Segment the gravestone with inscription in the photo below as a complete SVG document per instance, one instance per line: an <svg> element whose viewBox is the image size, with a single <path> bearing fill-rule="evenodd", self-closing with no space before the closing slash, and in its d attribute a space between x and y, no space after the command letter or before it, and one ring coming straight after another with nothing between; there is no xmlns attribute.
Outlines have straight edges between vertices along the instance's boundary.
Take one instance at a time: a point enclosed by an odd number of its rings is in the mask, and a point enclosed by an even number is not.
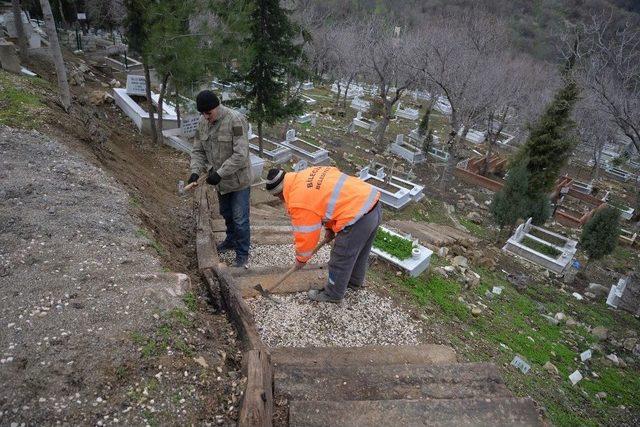
<svg viewBox="0 0 640 427"><path fill-rule="evenodd" d="M144 76L134 75L127 75L126 89L126 93L129 95L146 96L146 80Z"/></svg>

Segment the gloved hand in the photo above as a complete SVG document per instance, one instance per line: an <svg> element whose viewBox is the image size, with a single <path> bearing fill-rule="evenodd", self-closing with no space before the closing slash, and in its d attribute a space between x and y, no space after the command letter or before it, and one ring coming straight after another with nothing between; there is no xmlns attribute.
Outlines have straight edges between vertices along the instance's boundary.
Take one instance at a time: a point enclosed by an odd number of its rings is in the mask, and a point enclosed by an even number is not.
<svg viewBox="0 0 640 427"><path fill-rule="evenodd" d="M212 185L216 185L220 183L221 179L221 178L216 171L213 168L209 170L208 176L206 180L208 184Z"/></svg>
<svg viewBox="0 0 640 427"><path fill-rule="evenodd" d="M196 173L192 173L189 178L187 182L187 185L197 181L199 177L200 176Z"/></svg>
<svg viewBox="0 0 640 427"><path fill-rule="evenodd" d="M324 241L327 243L334 239L335 237L335 232L332 230L328 228L325 228L325 234Z"/></svg>

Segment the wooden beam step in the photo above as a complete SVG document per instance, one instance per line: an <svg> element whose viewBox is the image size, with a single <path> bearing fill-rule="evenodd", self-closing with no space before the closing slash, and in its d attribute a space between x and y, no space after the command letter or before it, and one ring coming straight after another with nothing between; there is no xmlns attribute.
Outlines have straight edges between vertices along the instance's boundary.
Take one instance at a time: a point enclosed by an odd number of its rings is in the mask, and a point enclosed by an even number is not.
<svg viewBox="0 0 640 427"><path fill-rule="evenodd" d="M312 289L322 289L326 283L327 277L327 271L326 264L322 265L318 265L314 268L305 268L294 273L288 278L272 292L280 294L302 292ZM288 269L288 267L268 270L263 268L261 273L236 276L236 283L243 297L254 297L260 294L254 288L255 285L260 284L264 287L274 285Z"/></svg>
<svg viewBox="0 0 640 427"><path fill-rule="evenodd" d="M281 366L274 369L274 389L277 396L292 400L374 400L417 399L429 398L438 399L459 399L489 397L509 397L510 394L499 374L495 365L486 363L466 363L442 365L431 364L419 365L409 365L403 364L385 365L340 366L336 367Z"/></svg>
<svg viewBox="0 0 640 427"><path fill-rule="evenodd" d="M337 425L342 427L395 426L432 426L436 427L471 426L489 427L506 426L543 426L533 402L530 398L483 398L481 399L449 400L397 400L375 401L291 401L289 411L289 425L300 427L315 427Z"/></svg>
<svg viewBox="0 0 640 427"><path fill-rule="evenodd" d="M421 365L428 364L452 364L457 362L455 351L449 346L430 344L425 344L414 346L381 346L349 347L279 347L271 350L271 358L275 369L286 366L296 366L301 367L306 366L323 368L366 365L375 366L393 364Z"/></svg>

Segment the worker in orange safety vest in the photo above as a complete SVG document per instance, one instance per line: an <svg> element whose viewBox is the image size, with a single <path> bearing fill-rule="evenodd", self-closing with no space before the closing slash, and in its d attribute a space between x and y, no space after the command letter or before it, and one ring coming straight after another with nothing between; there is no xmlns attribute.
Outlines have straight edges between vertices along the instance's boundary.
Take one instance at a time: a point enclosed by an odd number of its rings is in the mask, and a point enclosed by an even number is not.
<svg viewBox="0 0 640 427"><path fill-rule="evenodd" d="M323 290L310 290L309 297L313 300L323 302L339 302L343 299L348 287L357 289L363 286L368 263L368 257L378 227L381 221L380 192L372 186L357 178L345 174L333 167L317 166L297 172L287 172L278 168L269 170L266 183L266 190L282 200L291 219L293 228L296 254L296 265L299 269L307 262L320 239L322 229L325 228L325 237L327 241L335 237L335 242L330 254L328 281Z"/></svg>

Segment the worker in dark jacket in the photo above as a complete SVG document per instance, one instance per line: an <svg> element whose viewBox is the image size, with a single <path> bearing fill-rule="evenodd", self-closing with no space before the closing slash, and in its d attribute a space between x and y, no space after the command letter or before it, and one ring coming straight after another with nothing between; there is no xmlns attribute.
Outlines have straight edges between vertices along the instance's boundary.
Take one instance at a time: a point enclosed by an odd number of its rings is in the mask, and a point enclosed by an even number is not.
<svg viewBox="0 0 640 427"><path fill-rule="evenodd" d="M250 226L249 222L250 206L250 165L247 121L242 114L221 104L216 94L209 90L203 90L197 95L196 102L198 111L202 114L196 133L191 154L191 175L187 183L197 182L199 175L203 170L208 169L207 183L217 186L220 213L225 220L226 228L226 239L217 246L218 251L235 250L236 254L235 266L240 267L247 265L250 246Z"/></svg>

